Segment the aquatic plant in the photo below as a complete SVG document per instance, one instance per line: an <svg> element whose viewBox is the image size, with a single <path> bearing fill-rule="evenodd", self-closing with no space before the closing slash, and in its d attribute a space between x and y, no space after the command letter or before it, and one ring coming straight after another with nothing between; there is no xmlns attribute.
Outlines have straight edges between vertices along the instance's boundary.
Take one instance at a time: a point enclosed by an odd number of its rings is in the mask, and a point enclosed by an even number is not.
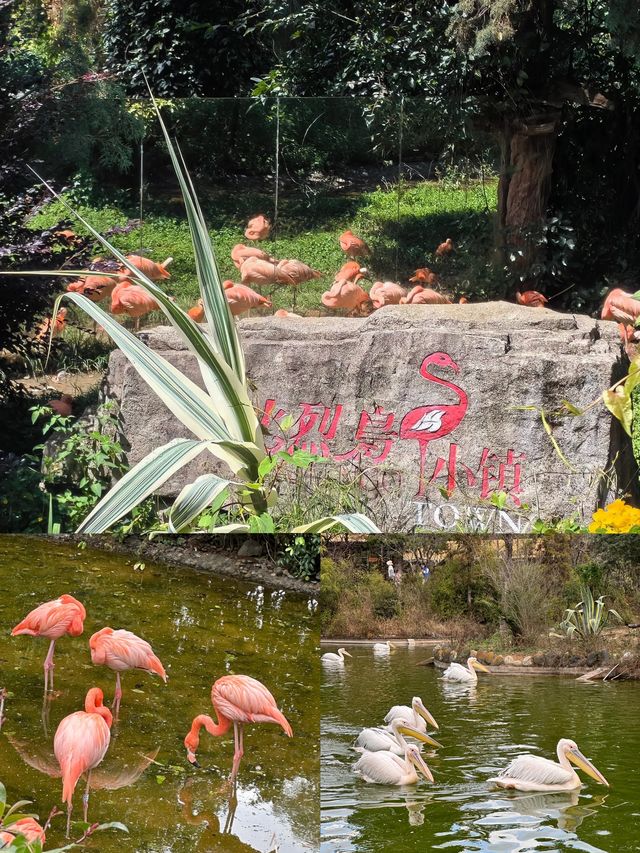
<svg viewBox="0 0 640 853"><path fill-rule="evenodd" d="M225 478L212 473L200 476L182 489L169 513L168 531L177 532L191 529L192 523L201 513L234 486L246 487L241 498L255 522L236 522L216 528L218 532L268 530L272 525L270 513L278 493L264 488L264 471L273 464L267 453L260 424L250 398L243 351L224 291L213 247L189 173L179 150L173 145L152 93L151 98L184 199L195 259L196 270L208 331L198 325L155 283L139 270L44 180L44 184L89 231L95 239L128 270L129 277L151 295L197 361L204 385L204 390L81 293L68 292L59 296L54 307L54 317L63 298L70 299L106 331L145 381L195 438L178 438L156 449L135 465L106 494L76 529L80 533L103 533L163 485L174 474L206 450L230 468L233 478ZM323 517L292 532L321 532L339 524L354 532L378 532L376 526L360 512ZM86 270L57 273L65 276L88 275Z"/></svg>

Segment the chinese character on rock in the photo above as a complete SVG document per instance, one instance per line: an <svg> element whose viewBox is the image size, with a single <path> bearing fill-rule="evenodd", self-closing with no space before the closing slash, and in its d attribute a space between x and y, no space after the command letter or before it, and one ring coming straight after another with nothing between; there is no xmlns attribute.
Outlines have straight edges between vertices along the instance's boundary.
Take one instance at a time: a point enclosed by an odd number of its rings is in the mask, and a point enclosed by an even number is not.
<svg viewBox="0 0 640 853"><path fill-rule="evenodd" d="M301 413L296 423L297 429L295 433L287 438L282 434L275 436L270 451L274 453L284 449L291 454L296 449L302 449L319 456L328 457L332 455L329 443L335 438L343 409L342 404L337 404L334 409L319 403L300 403ZM275 421L278 425L282 421L286 414L283 409L276 410L276 400L267 400L265 406L265 413L261 422L263 426L268 426Z"/></svg>
<svg viewBox="0 0 640 853"><path fill-rule="evenodd" d="M442 479L447 483L443 487L450 497L453 493L457 485L459 485L459 477L464 476L469 486L475 485L477 478L475 473L458 459L459 451L459 445L453 443L449 445L449 453L446 459L441 457L436 460L433 474L430 480L430 484Z"/></svg>
<svg viewBox="0 0 640 853"><path fill-rule="evenodd" d="M338 461L354 460L364 458L373 464L380 464L386 460L392 448L398 433L393 428L395 413L387 412L381 407L377 406L373 413L366 411L361 412L358 425L355 434L356 446L351 450L341 454L335 454L334 458Z"/></svg>
<svg viewBox="0 0 640 853"><path fill-rule="evenodd" d="M521 480L522 476L522 464L525 460L525 454L517 454L511 449L507 451L505 459L501 459L497 454L490 452L488 448L484 448L481 458L478 473L481 478L481 498L488 498L494 492L504 492L510 496L516 506L521 506L519 495L522 490Z"/></svg>

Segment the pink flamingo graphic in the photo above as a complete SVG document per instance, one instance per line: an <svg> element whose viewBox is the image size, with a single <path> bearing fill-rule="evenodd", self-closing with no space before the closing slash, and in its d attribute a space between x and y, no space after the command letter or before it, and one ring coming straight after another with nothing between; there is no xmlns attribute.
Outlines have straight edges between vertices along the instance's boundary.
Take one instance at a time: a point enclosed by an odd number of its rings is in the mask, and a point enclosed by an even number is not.
<svg viewBox="0 0 640 853"><path fill-rule="evenodd" d="M425 358L420 368L420 374L425 380L447 387L457 395L459 402L451 404L437 404L417 407L406 414L401 422L399 437L403 439L413 439L419 441L420 451L420 473L419 486L416 497L425 497L425 465L429 443L450 434L462 421L466 413L468 405L468 397L462 389L450 382L432 374L429 367L451 368L455 373L459 373L459 367L447 353L435 352Z"/></svg>

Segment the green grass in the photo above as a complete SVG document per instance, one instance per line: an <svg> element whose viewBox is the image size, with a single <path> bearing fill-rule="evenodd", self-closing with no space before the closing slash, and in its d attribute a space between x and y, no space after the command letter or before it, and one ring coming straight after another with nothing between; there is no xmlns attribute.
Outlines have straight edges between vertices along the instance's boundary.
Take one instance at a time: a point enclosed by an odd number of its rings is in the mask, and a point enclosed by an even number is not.
<svg viewBox="0 0 640 853"><path fill-rule="evenodd" d="M291 288L275 288L271 291L274 310L278 308L324 312L319 299L346 258L338 245L338 235L348 227L365 239L373 251L368 263L372 281L378 278L405 282L418 266L428 265L440 272L444 290L483 299L496 284L491 272L492 220L496 205L497 182L462 186L430 181L400 190L394 188L347 194L319 194L312 196L281 196L276 236L259 245L278 258L297 258L323 272L323 278L301 285L294 294ZM149 200L142 229L111 238L115 246L127 253L141 250L158 262L171 255L174 259L166 289L185 309L194 304L199 295L189 231L179 198L166 197ZM257 193L224 193L204 190L202 200L223 277L239 281L238 273L230 259L230 250L237 242L246 242L243 232L247 217L261 210L272 216L273 198ZM123 224L137 213L109 205L79 205L79 210L99 231ZM30 221L33 229L47 228L69 215L61 204L55 200ZM452 237L457 247L455 255L439 263L433 256L434 248L447 237ZM145 320L146 326L158 322L160 315L151 313Z"/></svg>

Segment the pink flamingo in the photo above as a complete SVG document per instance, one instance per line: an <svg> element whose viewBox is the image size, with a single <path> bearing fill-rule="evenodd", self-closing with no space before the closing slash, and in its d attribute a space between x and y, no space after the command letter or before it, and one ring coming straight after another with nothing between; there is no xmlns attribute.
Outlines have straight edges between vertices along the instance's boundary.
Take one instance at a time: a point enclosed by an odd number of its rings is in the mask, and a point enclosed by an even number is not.
<svg viewBox="0 0 640 853"><path fill-rule="evenodd" d="M353 311L360 311L366 304L370 303L369 294L359 285L353 281L342 279L335 279L329 291L324 292L321 297L322 304L329 308L341 308Z"/></svg>
<svg viewBox="0 0 640 853"><path fill-rule="evenodd" d="M243 726L247 723L275 723L281 726L288 737L292 737L293 733L289 723L277 706L275 699L269 691L260 681L245 675L231 675L220 678L213 684L211 692L211 701L218 719L217 723L208 715L196 716L184 741L189 761L197 767L196 753L199 743L199 733L202 726L213 736L225 735L233 723L234 731L234 757L230 782L234 782L244 753L243 744Z"/></svg>
<svg viewBox="0 0 640 853"><path fill-rule="evenodd" d="M277 284L276 261L271 259L267 260L257 257L250 256L243 261L240 267L241 281L242 285L250 284L260 285Z"/></svg>
<svg viewBox="0 0 640 853"><path fill-rule="evenodd" d="M296 259L285 259L278 262L275 269L276 283L286 285L296 286L307 281L323 277L321 272Z"/></svg>
<svg viewBox="0 0 640 853"><path fill-rule="evenodd" d="M85 296L94 302L98 302L110 296L120 280L109 276L89 275L84 278L69 283L66 288L68 292L76 292Z"/></svg>
<svg viewBox="0 0 640 853"><path fill-rule="evenodd" d="M131 279L124 279L114 289L111 296L111 312L115 315L126 314L130 317L135 319L135 329L139 329L140 318L154 310L159 310L160 307L156 301L142 286L132 284Z"/></svg>
<svg viewBox="0 0 640 853"><path fill-rule="evenodd" d="M170 278L170 274L167 269L168 265L172 262L173 258L168 258L161 263L157 263L145 257L136 255L129 255L125 258L148 278L153 281L157 281ZM121 267L122 273L131 274L127 268Z"/></svg>
<svg viewBox="0 0 640 853"><path fill-rule="evenodd" d="M340 235L339 240L340 248L350 257L356 257L370 254L370 250L367 244L359 237L353 234L352 230L347 230Z"/></svg>
<svg viewBox="0 0 640 853"><path fill-rule="evenodd" d="M248 287L242 284L236 284L232 281L228 280L223 282L226 297L229 304L232 315L236 316L248 311L253 308L266 307L271 307L272 304L270 300Z"/></svg>
<svg viewBox="0 0 640 853"><path fill-rule="evenodd" d="M373 304L373 307L377 309L389 305L399 304L401 300L407 293L400 284L389 281L382 282L377 280L372 286L369 293L370 298Z"/></svg>
<svg viewBox="0 0 640 853"><path fill-rule="evenodd" d="M48 689L53 690L53 673L54 665L53 660L56 641L66 634L72 637L80 636L83 632L83 623L86 616L86 611L83 605L71 595L64 594L57 599L42 604L30 612L11 632L12 636L23 635L42 636L51 640L48 653L44 663L45 693Z"/></svg>
<svg viewBox="0 0 640 853"><path fill-rule="evenodd" d="M231 259L238 270L246 260L250 258L254 258L272 263L278 262L266 252L258 247L251 246L247 246L243 244L235 244L231 251Z"/></svg>
<svg viewBox="0 0 640 853"><path fill-rule="evenodd" d="M534 308L543 307L549 301L544 295L534 290L529 290L522 292L516 292L516 302L521 305Z"/></svg>
<svg viewBox="0 0 640 853"><path fill-rule="evenodd" d="M247 239L254 240L261 240L265 239L269 236L271 225L268 219L262 214L260 214L250 219L245 230L244 234Z"/></svg>
<svg viewBox="0 0 640 853"><path fill-rule="evenodd" d="M401 422L399 437L403 439L413 439L419 441L420 453L420 473L419 488L416 497L424 497L425 491L424 481L426 457L429 443L450 434L461 422L467 412L468 398L465 392L453 383L433 375L429 368L433 366L452 369L457 375L459 367L447 353L435 351L423 360L420 371L421 376L428 381L448 388L458 396L458 402L454 404L436 404L417 407L406 414Z"/></svg>
<svg viewBox="0 0 640 853"><path fill-rule="evenodd" d="M612 320L626 325L628 324L633 325L640 314L640 300L634 298L633 295L624 291L620 288L615 288L609 292L606 298L602 309L601 316L602 320Z"/></svg>
<svg viewBox="0 0 640 853"><path fill-rule="evenodd" d="M22 836L29 845L38 840L43 848L46 840L45 831L33 817L24 817L12 823L4 831L0 831L0 848L11 848L13 843L16 838Z"/></svg>
<svg viewBox="0 0 640 853"><path fill-rule="evenodd" d="M451 300L447 297L430 288L426 288L420 285L415 285L406 296L401 298L400 304L451 304Z"/></svg>
<svg viewBox="0 0 640 853"><path fill-rule="evenodd" d="M81 776L87 773L87 786L83 796L84 820L87 820L91 770L101 763L109 747L112 721L112 714L103 704L103 692L98 688L91 688L86 695L84 711L75 712L63 718L58 727L54 739L54 752L60 767L63 784L62 799L67 805L67 838L69 835L74 791Z"/></svg>
<svg viewBox="0 0 640 853"><path fill-rule="evenodd" d="M335 279L343 279L357 282L367 274L368 270L364 267L362 267L358 261L351 260L344 263L340 269L336 274Z"/></svg>
<svg viewBox="0 0 640 853"><path fill-rule="evenodd" d="M89 641L92 663L96 665L104 665L116 672L116 685L114 697L114 712L118 713L122 696L120 673L133 669L139 669L152 673L158 674L166 684L167 677L164 667L148 642L129 631L120 629L116 631L110 627L106 627L92 635Z"/></svg>

